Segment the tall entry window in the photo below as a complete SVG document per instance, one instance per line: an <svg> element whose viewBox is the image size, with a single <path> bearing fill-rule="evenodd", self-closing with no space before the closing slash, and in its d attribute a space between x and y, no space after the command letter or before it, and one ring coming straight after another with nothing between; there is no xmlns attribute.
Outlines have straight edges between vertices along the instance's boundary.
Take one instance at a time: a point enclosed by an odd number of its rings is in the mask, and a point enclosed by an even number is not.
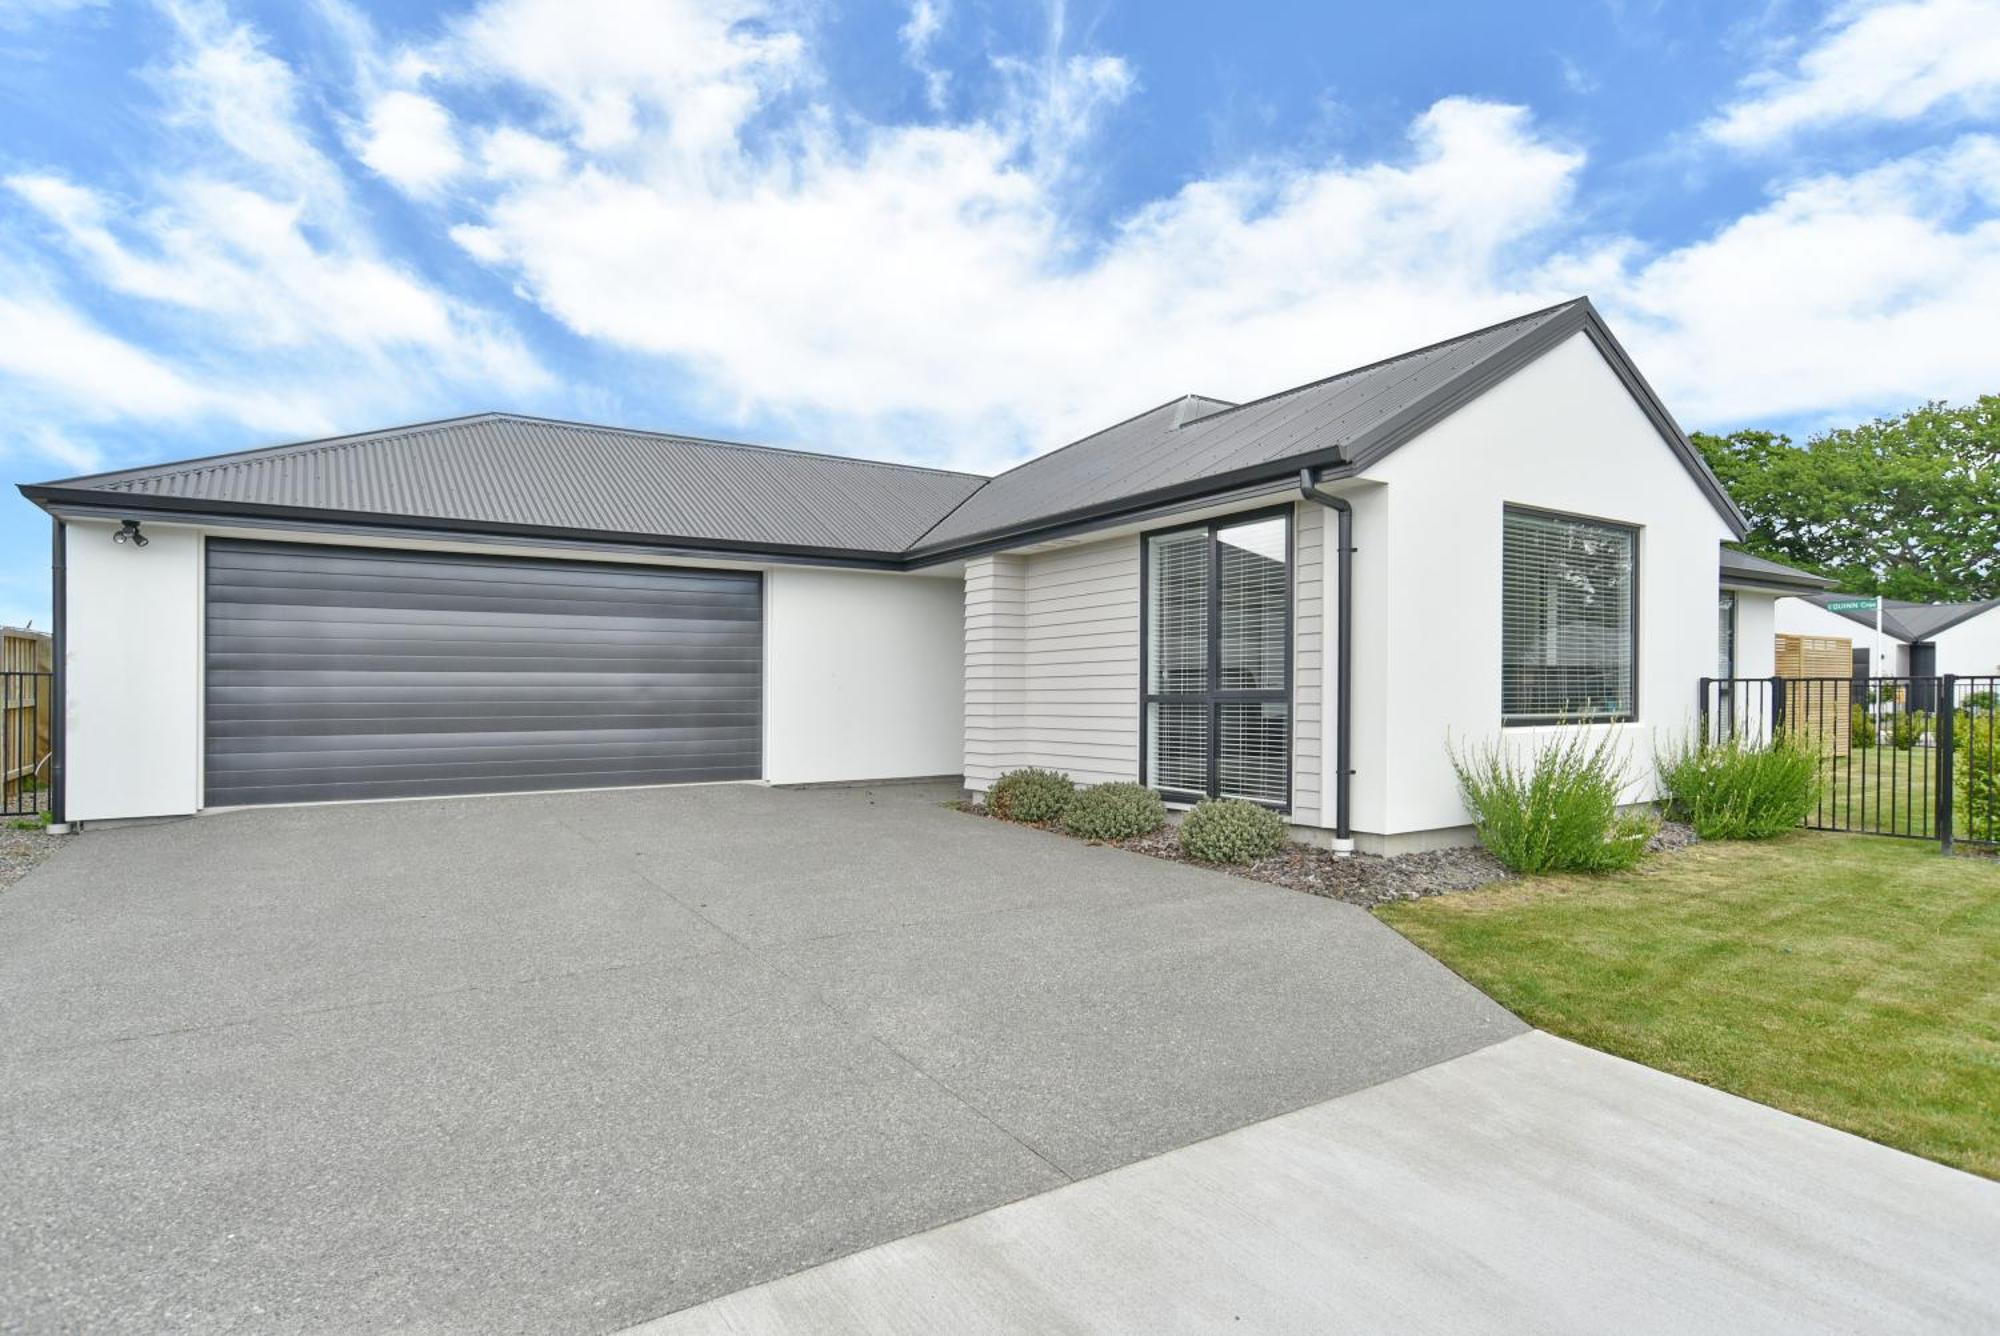
<svg viewBox="0 0 2000 1336"><path fill-rule="evenodd" d="M1174 798L1237 797L1285 808L1290 798L1291 533L1289 511L1241 517L1148 535L1144 538L1144 631L1142 780Z"/></svg>

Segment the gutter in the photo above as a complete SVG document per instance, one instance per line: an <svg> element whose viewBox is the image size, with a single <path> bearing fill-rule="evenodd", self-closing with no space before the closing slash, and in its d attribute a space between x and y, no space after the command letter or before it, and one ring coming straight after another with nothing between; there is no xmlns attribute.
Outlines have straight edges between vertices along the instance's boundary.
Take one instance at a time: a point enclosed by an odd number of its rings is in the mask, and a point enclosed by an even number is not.
<svg viewBox="0 0 2000 1336"><path fill-rule="evenodd" d="M1350 821L1352 686L1352 595L1353 515L1351 505L1345 498L1320 489L1320 470L1309 467L1300 470L1298 487L1303 497L1333 511L1337 519L1336 548L1337 648L1334 673L1336 732L1335 765L1335 830L1333 849L1338 856L1350 856L1354 850Z"/></svg>

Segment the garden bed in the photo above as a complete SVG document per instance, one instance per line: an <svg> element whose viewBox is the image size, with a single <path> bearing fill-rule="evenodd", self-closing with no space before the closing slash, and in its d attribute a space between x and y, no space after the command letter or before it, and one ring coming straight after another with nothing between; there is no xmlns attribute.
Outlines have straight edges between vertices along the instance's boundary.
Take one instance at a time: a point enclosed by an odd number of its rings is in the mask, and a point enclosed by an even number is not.
<svg viewBox="0 0 2000 1336"><path fill-rule="evenodd" d="M1123 841L1101 842L1149 856L1204 867L1364 907L1474 889L1515 876L1483 848L1455 848L1404 854L1387 858L1359 855L1341 858L1326 850L1291 842L1272 856L1247 864L1208 864L1189 857L1180 846L1177 826L1170 824L1150 834ZM1678 849L1696 841L1692 829L1677 823L1666 823L1649 847L1656 851ZM959 804L962 811L992 817L984 805L968 802ZM1058 823L1033 823L1039 829L1071 839Z"/></svg>

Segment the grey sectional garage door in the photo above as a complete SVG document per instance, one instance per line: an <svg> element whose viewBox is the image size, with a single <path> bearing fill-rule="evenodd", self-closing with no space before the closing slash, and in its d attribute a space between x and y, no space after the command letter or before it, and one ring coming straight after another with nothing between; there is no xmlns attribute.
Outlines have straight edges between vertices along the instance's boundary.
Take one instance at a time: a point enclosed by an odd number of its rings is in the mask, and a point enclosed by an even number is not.
<svg viewBox="0 0 2000 1336"><path fill-rule="evenodd" d="M210 806L755 778L761 771L761 585L755 574L211 539L207 545L206 666L206 802Z"/></svg>

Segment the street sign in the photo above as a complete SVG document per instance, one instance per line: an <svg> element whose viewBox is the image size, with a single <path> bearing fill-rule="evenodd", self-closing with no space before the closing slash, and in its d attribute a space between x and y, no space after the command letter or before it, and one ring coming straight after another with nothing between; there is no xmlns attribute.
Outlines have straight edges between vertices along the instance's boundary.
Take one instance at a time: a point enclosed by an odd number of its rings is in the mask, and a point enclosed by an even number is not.
<svg viewBox="0 0 2000 1336"><path fill-rule="evenodd" d="M1877 600L1872 597L1860 599L1847 599L1831 601L1824 605L1827 610L1837 612L1853 612L1872 611L1876 608Z"/></svg>

